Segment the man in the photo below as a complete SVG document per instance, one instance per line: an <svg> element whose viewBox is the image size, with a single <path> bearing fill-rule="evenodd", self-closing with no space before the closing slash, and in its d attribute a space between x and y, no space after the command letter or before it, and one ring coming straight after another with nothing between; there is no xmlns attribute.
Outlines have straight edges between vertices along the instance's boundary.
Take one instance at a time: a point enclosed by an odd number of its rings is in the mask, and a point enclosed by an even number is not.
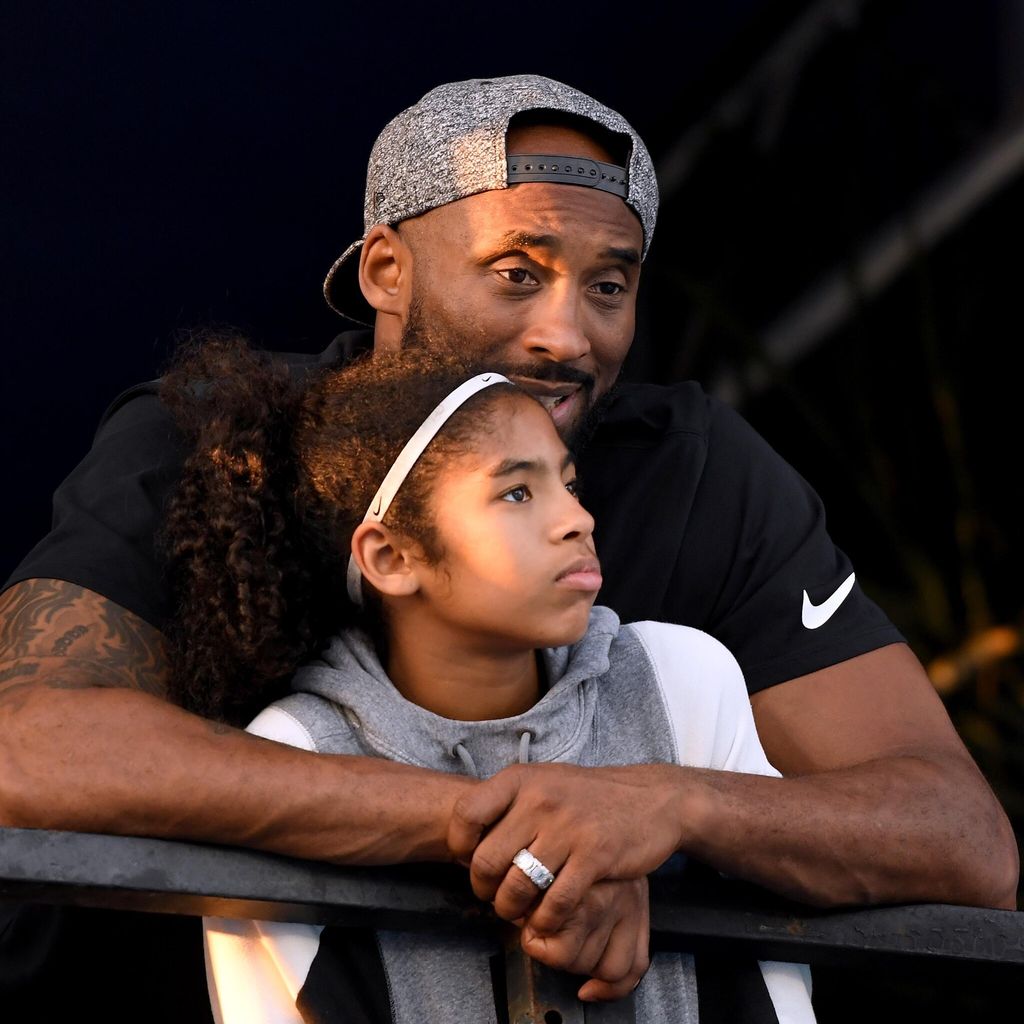
<svg viewBox="0 0 1024 1024"><path fill-rule="evenodd" d="M784 779L648 766L587 771L556 765L519 766L480 784L373 759L314 757L192 716L162 700L166 671L160 627L171 606L162 590L153 537L180 459L166 415L150 388L123 397L104 421L88 457L55 495L55 530L22 562L1 599L0 820L7 825L141 834L246 845L303 857L366 863L459 858L470 864L474 886L506 919L528 914L530 952L559 966L600 967L602 954L585 937L598 933L610 948L627 929L630 905L608 926L591 895L607 879L629 884L677 849L728 873L816 904L927 900L1013 907L1017 875L1016 848L1006 818L959 740L915 657L858 587L848 562L828 539L818 498L739 418L686 385L668 389L625 387L611 402L580 467L609 584L600 598L627 619L665 619L705 628L734 650L745 672L763 745ZM587 413L607 397L633 337L636 292L656 213L657 187L644 144L620 116L557 82L521 76L442 86L386 127L371 156L366 193L366 234L333 267L324 288L329 302L346 315L373 314L373 345L393 349L413 329L429 335L431 324L519 368L522 382L544 398L563 433L586 432ZM512 858L526 847L557 876L544 897ZM612 995L643 973L639 955L595 975Z"/></svg>

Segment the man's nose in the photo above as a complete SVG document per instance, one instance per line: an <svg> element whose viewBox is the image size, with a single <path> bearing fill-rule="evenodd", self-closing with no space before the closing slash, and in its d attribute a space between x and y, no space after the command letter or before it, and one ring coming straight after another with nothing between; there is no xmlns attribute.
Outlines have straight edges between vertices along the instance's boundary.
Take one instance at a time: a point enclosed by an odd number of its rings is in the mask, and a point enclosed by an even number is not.
<svg viewBox="0 0 1024 1024"><path fill-rule="evenodd" d="M584 322L584 311L577 296L566 290L552 289L547 300L537 305L534 311L534 316L521 339L524 348L531 357L557 362L572 362L588 354L591 348Z"/></svg>

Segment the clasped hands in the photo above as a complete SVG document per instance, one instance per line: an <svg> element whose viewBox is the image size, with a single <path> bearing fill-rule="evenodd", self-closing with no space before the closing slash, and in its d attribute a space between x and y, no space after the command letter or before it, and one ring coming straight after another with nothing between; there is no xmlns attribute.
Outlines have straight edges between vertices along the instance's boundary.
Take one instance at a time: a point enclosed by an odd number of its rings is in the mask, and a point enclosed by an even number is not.
<svg viewBox="0 0 1024 1024"><path fill-rule="evenodd" d="M671 768L662 765L586 768L560 764L515 765L470 789L458 800L449 826L448 843L454 858L469 868L473 890L480 899L492 902L498 915L521 926L523 951L542 964L589 977L579 990L580 999L596 1001L620 998L636 987L649 965L649 902L646 876L671 856L679 846L678 812L671 798ZM543 892L511 861L520 849L527 849L556 875L553 883Z"/></svg>

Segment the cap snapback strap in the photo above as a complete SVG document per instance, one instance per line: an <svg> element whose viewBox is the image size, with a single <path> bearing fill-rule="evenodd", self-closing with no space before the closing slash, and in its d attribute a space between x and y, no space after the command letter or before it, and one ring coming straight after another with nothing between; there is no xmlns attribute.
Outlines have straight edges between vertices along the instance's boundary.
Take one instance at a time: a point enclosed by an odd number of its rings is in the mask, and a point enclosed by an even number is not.
<svg viewBox="0 0 1024 1024"><path fill-rule="evenodd" d="M517 154L507 155L507 179L509 185L526 182L546 182L586 186L609 192L625 199L628 191L626 168L586 158L543 154Z"/></svg>

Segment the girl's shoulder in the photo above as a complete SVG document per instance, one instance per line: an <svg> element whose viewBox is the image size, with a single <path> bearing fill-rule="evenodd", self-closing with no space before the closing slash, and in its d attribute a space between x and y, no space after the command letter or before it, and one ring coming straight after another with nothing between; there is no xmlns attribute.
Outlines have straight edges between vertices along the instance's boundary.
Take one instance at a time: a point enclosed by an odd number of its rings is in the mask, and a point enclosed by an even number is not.
<svg viewBox="0 0 1024 1024"><path fill-rule="evenodd" d="M693 673L708 673L737 677L742 681L742 672L736 659L726 646L708 633L696 628L673 623L647 620L622 625L622 631L638 640L650 657L660 663L686 661Z"/></svg>
<svg viewBox="0 0 1024 1024"><path fill-rule="evenodd" d="M320 698L306 698L306 695L290 695L268 706L258 713L246 728L247 732L273 741L306 750L316 752L319 748L310 726L310 715L306 705L311 702L316 702Z"/></svg>
<svg viewBox="0 0 1024 1024"><path fill-rule="evenodd" d="M773 774L756 737L748 695L741 669L731 652L715 638L695 628L662 622L644 621L622 626L619 639L624 656L618 667L634 664L635 680L642 676L654 691L671 728L678 764Z"/></svg>

